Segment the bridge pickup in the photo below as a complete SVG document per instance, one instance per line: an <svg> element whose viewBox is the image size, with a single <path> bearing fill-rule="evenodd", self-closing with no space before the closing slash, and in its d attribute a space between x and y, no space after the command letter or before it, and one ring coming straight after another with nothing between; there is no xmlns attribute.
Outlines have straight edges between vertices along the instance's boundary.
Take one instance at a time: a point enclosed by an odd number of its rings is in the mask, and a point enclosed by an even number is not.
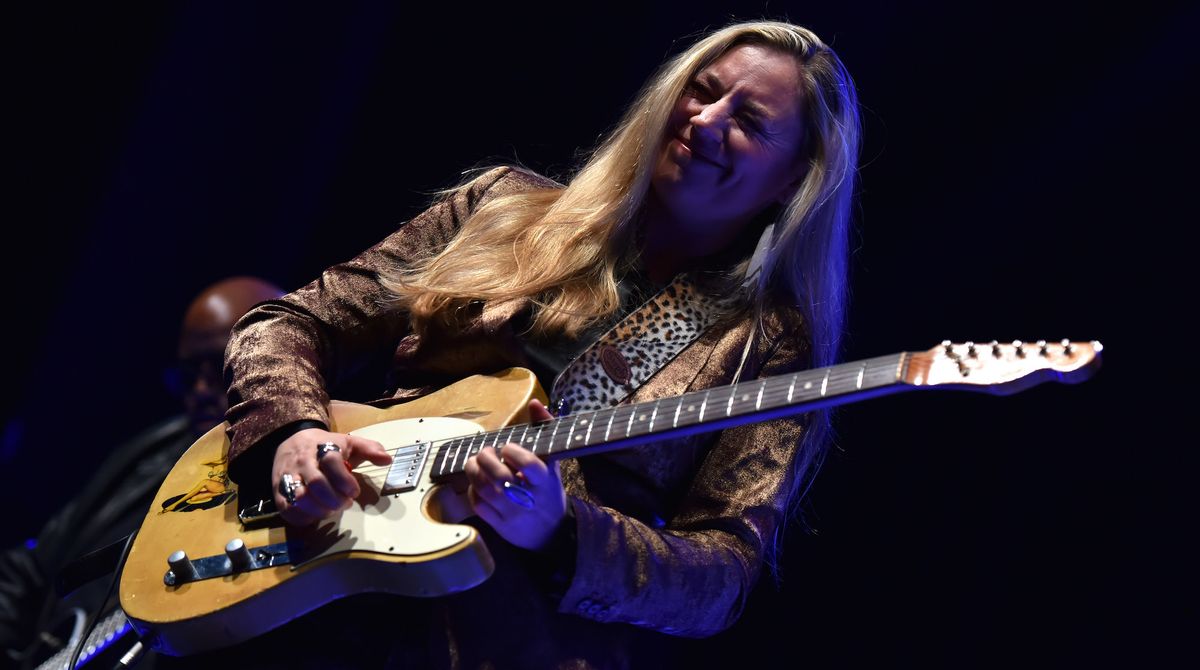
<svg viewBox="0 0 1200 670"><path fill-rule="evenodd" d="M239 511L238 517L244 529L249 530L268 527L280 526L283 522L273 500L259 500L258 502Z"/></svg>

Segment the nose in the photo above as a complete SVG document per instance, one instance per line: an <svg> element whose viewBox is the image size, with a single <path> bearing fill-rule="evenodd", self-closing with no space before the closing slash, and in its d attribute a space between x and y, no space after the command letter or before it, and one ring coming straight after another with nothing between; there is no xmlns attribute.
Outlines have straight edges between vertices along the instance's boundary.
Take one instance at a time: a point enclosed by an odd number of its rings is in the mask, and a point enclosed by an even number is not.
<svg viewBox="0 0 1200 670"><path fill-rule="evenodd" d="M728 107L722 99L705 105L691 118L691 123L694 129L694 134L698 133L704 136L710 142L722 142L729 125L730 117Z"/></svg>

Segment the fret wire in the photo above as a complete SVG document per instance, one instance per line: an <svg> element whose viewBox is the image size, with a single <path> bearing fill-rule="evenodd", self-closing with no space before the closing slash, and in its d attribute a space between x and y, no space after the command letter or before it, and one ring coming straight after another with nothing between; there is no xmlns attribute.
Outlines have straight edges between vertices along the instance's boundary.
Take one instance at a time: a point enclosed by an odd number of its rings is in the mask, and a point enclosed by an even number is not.
<svg viewBox="0 0 1200 670"><path fill-rule="evenodd" d="M471 456L482 450L488 433L480 433L470 437L467 442L465 448L460 451L461 459L461 463L456 463L456 471L460 472L465 470L465 465ZM479 445L475 444L476 439L479 439Z"/></svg>
<svg viewBox="0 0 1200 670"><path fill-rule="evenodd" d="M653 433L653 427L655 422L661 398L655 400L648 427L647 432L649 433Z"/></svg>
<svg viewBox="0 0 1200 670"><path fill-rule="evenodd" d="M826 394L829 377L830 377L831 369L827 369L825 373L824 377L822 381L821 391L821 395L823 398Z"/></svg>
<svg viewBox="0 0 1200 670"><path fill-rule="evenodd" d="M443 473L454 473L455 461L459 449L462 445L461 439L446 455L446 459L443 465Z"/></svg>
<svg viewBox="0 0 1200 670"><path fill-rule="evenodd" d="M733 406L736 396L736 385L729 390L731 390L729 398L727 403L725 415L727 417L731 415Z"/></svg>
<svg viewBox="0 0 1200 670"><path fill-rule="evenodd" d="M454 473L455 462L458 452L463 446L463 440L460 439L453 449L447 453L446 470L447 473Z"/></svg>
<svg viewBox="0 0 1200 670"><path fill-rule="evenodd" d="M630 436L633 423L636 416L636 406L630 406L631 408L628 422L625 430L626 437Z"/></svg>
<svg viewBox="0 0 1200 670"><path fill-rule="evenodd" d="M557 419L554 423L554 429L548 441L547 451L548 455L554 452L554 439L558 429L564 419Z"/></svg>
<svg viewBox="0 0 1200 670"><path fill-rule="evenodd" d="M538 432L534 439L534 452L537 453L537 449L542 446L542 435L544 428L546 424L540 424L538 427ZM545 453L550 453L547 448Z"/></svg>
<svg viewBox="0 0 1200 670"><path fill-rule="evenodd" d="M610 412L609 419L606 428L604 436L604 441L607 442L609 441L609 437L613 421L616 415L616 411L615 409Z"/></svg>
<svg viewBox="0 0 1200 670"><path fill-rule="evenodd" d="M760 385L755 404L755 409L758 410L761 408L761 403L764 391L765 391L767 384L766 380L764 380Z"/></svg>
<svg viewBox="0 0 1200 670"><path fill-rule="evenodd" d="M456 444L452 452L448 453L448 472L452 473L456 472L458 454L465 444L460 440L458 444Z"/></svg>
<svg viewBox="0 0 1200 670"><path fill-rule="evenodd" d="M679 414L681 409L683 405L684 397L680 396L676 407L672 421L672 428L677 427L678 423Z"/></svg>
<svg viewBox="0 0 1200 670"><path fill-rule="evenodd" d="M579 415L574 415L571 419L571 425L567 436L565 441L564 448L569 449L572 443L572 438L579 419Z"/></svg>
<svg viewBox="0 0 1200 670"><path fill-rule="evenodd" d="M587 430L581 443L585 445L590 444L590 436L593 427L595 423L595 417L598 412L588 414L593 418L587 421Z"/></svg>
<svg viewBox="0 0 1200 670"><path fill-rule="evenodd" d="M439 466L437 471L439 475L443 474L445 467L447 454L451 443L446 443L439 451L438 459L440 459L440 463L435 463ZM389 472L391 466L389 464Z"/></svg>
<svg viewBox="0 0 1200 670"><path fill-rule="evenodd" d="M704 400L702 401L698 417L698 422L703 422L703 418L708 400L709 395L709 391L704 392Z"/></svg>

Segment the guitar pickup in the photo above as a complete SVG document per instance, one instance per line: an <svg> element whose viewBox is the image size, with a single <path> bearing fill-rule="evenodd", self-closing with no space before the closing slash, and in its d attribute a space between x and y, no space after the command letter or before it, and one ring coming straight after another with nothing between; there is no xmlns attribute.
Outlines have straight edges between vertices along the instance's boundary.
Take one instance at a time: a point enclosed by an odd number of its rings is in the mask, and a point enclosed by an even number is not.
<svg viewBox="0 0 1200 670"><path fill-rule="evenodd" d="M238 517L244 529L249 530L282 525L282 520L273 500L259 500L258 502L239 511Z"/></svg>

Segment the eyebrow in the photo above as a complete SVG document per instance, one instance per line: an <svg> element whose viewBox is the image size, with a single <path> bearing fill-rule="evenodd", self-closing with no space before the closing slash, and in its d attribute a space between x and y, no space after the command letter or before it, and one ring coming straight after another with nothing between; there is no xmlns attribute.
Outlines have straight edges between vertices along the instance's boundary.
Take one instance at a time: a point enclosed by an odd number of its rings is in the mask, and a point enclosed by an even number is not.
<svg viewBox="0 0 1200 670"><path fill-rule="evenodd" d="M742 99L742 105L749 114L763 121L774 121L774 117L768 113L767 109L756 101L748 99ZM710 88L724 92L726 88L719 78L709 70L698 75L697 79Z"/></svg>

